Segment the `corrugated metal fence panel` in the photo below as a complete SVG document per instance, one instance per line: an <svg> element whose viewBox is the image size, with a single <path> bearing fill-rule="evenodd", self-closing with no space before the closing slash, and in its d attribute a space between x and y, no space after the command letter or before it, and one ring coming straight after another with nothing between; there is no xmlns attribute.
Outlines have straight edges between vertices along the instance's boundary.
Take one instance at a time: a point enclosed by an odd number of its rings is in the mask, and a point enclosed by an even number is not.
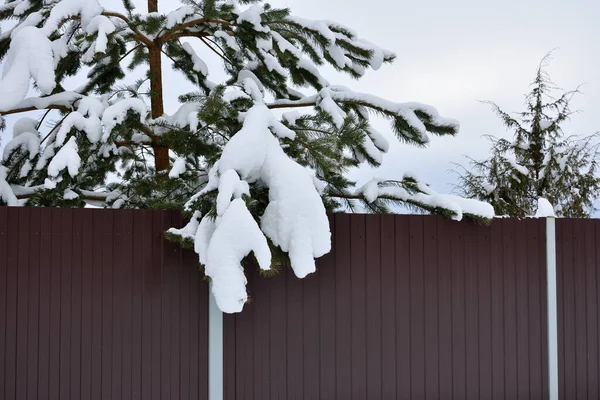
<svg viewBox="0 0 600 400"><path fill-rule="evenodd" d="M600 399L599 339L598 325L600 309L600 253L598 249L600 237L600 224L598 220L586 219L556 219L557 245L558 311L559 389L562 399Z"/></svg>
<svg viewBox="0 0 600 400"><path fill-rule="evenodd" d="M182 224L177 212L114 210L9 208L0 206L0 398L7 400L42 399L129 399L207 399L207 287L196 267L196 256L163 239L164 229Z"/></svg>
<svg viewBox="0 0 600 400"><path fill-rule="evenodd" d="M255 268L246 270L251 300L241 314L225 316L225 399L424 399L428 398L525 399L547 397L547 374L545 270L545 221L501 219L486 228L467 223L458 223L431 216L390 216L336 215L331 217L334 251L318 261L318 272L299 281L288 268L272 278L262 277Z"/></svg>

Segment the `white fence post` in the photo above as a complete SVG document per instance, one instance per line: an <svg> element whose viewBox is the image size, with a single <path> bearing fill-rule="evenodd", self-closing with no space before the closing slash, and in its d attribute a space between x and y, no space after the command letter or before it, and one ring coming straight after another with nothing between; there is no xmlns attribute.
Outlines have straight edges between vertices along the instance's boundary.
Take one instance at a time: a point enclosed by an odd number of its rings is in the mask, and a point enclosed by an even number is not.
<svg viewBox="0 0 600 400"><path fill-rule="evenodd" d="M212 285L209 285L208 296L209 296L208 331L208 381L208 400L223 400L224 396L223 383L223 353L224 349L223 342L223 314L218 307L212 291Z"/></svg>
<svg viewBox="0 0 600 400"><path fill-rule="evenodd" d="M548 217L546 220L546 237L547 271L547 313L548 335L548 374L549 396L549 400L558 400L559 396L558 389L558 343L557 298L556 257L556 240L555 217Z"/></svg>

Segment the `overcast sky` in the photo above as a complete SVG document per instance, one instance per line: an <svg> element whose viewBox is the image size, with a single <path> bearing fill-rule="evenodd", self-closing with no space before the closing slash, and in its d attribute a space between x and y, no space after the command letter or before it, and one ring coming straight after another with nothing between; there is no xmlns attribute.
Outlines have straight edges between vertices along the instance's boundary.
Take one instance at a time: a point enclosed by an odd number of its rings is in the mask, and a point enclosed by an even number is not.
<svg viewBox="0 0 600 400"><path fill-rule="evenodd" d="M479 157L487 155L487 143L480 137L484 134L508 135L502 125L486 105L476 100L493 100L507 111L520 111L527 91L541 59L548 51L557 48L548 71L556 84L565 89L571 89L584 82L583 94L573 100L573 108L581 111L565 127L568 134L591 134L600 130L600 34L600 0L505 0L498 2L475 0L431 0L422 2L390 0L275 0L272 4L290 7L295 14L307 17L336 20L357 30L361 36L383 47L395 51L398 57L395 63L369 73L360 81L344 79L342 83L360 91L366 91L397 101L417 101L434 105L442 115L458 119L461 124L459 135L453 138L434 138L427 149L419 149L397 143L384 159L384 167L375 173L382 178L400 177L406 169L412 171L439 190L448 191L455 178L447 172L453 162L462 161L464 155ZM370 175L364 171L356 176L364 180ZM383 131L388 126L381 122L376 126ZM325 76L333 82L335 74Z"/></svg>
<svg viewBox="0 0 600 400"><path fill-rule="evenodd" d="M273 0L273 6L291 8L294 15L310 18L334 20L357 30L361 37L395 52L398 56L396 62L377 71L369 71L363 79L355 82L328 69L322 74L333 84L342 84L358 91L369 92L398 102L417 101L436 106L442 115L458 119L462 125L459 135L453 138L434 138L429 148L421 149L397 143L384 120L376 120L375 127L389 134L392 149L384 158L384 166L376 172L361 170L352 175L362 183L374 175L381 178L400 178L405 171L412 171L439 191L450 191L455 177L448 173L452 162L463 162L463 156L484 157L487 153L487 143L480 137L485 134L508 135L490 109L476 100L493 100L507 111L520 111L538 64L547 51L557 48L548 71L556 84L565 89L571 89L584 82L583 94L574 99L572 108L580 111L565 128L568 134L592 134L600 129L600 45L600 0L505 0L498 2L475 0L429 0L419 2L396 0ZM164 67L166 92L172 100L180 93L193 90L181 76ZM167 12L179 6L179 1L159 0L160 11ZM100 0L106 8L121 8L119 0ZM214 79L213 72L221 69L209 59L210 77ZM173 113L177 103L169 101L165 111ZM208 54L205 48L195 46L199 55ZM146 1L136 1L144 10ZM81 82L73 82L74 88Z"/></svg>

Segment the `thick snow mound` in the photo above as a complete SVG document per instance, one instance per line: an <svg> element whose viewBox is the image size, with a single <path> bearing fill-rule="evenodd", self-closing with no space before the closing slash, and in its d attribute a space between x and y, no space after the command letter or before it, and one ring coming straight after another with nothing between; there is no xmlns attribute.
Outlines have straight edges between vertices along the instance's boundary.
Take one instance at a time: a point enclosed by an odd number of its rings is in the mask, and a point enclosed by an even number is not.
<svg viewBox="0 0 600 400"><path fill-rule="evenodd" d="M102 140L104 143L108 139L109 135L116 126L124 121L129 110L133 111L139 115L141 120L145 118L147 113L147 108L145 104L141 99L135 98L129 98L127 99L121 100L110 106L104 111L102 118L102 123L105 127L105 131Z"/></svg>
<svg viewBox="0 0 600 400"><path fill-rule="evenodd" d="M52 159L48 167L48 175L51 177L56 178L62 170L67 169L70 176L74 177L78 174L81 164L81 160L78 153L78 147L74 137L71 137Z"/></svg>
<svg viewBox="0 0 600 400"><path fill-rule="evenodd" d="M7 110L13 108L25 98L30 86L30 79L34 79L42 94L48 94L55 88L54 60L52 43L41 30L35 27L24 27L14 34L2 68L2 78L0 82L0 110Z"/></svg>
<svg viewBox="0 0 600 400"><path fill-rule="evenodd" d="M234 199L223 215L216 221L214 230L206 248L206 257L205 272L211 278L212 290L219 308L226 313L240 312L248 298L246 290L246 279L241 262L250 252L254 253L261 269L270 269L271 253L266 239L242 199ZM199 230L199 234L203 237L203 231Z"/></svg>
<svg viewBox="0 0 600 400"><path fill-rule="evenodd" d="M289 253L293 270L298 277L303 277L315 270L314 258L326 254L331 248L329 225L324 206L309 172L286 155L270 129L275 125L275 118L270 110L264 105L257 105L248 111L243 127L225 146L218 169L223 173L229 169L235 169L243 180L250 182L259 180L268 186L270 202L261 219L261 225L264 232L272 241L284 251Z"/></svg>
<svg viewBox="0 0 600 400"><path fill-rule="evenodd" d="M7 170L4 166L0 166L0 198L9 206L19 206L18 200L9 184L6 182Z"/></svg>
<svg viewBox="0 0 600 400"><path fill-rule="evenodd" d="M200 221L195 237L195 249L206 268L206 273L212 280L212 291L221 310L225 312L240 312L247 297L245 287L246 281L241 262L252 250L262 269L269 269L271 257L267 237L284 251L289 253L292 268L297 276L301 278L315 271L315 259L329 252L331 248L331 236L326 211L319 193L318 183L311 172L288 157L283 150L276 136L285 137L291 135L265 105L261 103L254 106L246 113L242 129L235 134L225 146L220 159L210 171L208 185L196 196L201 196L217 188L217 219L206 216ZM248 210L242 197L250 195L249 184L255 182L269 188L269 202L260 221L260 227ZM247 78L243 81L251 95L258 97L261 91L251 78ZM191 234L186 230L187 238Z"/></svg>
<svg viewBox="0 0 600 400"><path fill-rule="evenodd" d="M554 207L552 205L547 199L543 198L539 198L538 201L538 206L537 211L535 215L536 218L553 217L555 217Z"/></svg>

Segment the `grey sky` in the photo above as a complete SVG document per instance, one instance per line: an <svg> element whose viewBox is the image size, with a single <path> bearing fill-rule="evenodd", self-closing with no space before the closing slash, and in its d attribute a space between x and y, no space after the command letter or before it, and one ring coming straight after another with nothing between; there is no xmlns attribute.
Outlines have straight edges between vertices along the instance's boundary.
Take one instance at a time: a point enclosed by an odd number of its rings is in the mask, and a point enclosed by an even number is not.
<svg viewBox="0 0 600 400"><path fill-rule="evenodd" d="M274 6L291 8L294 15L310 18L334 20L357 30L361 37L397 53L397 61L377 71L370 71L360 82L341 76L328 68L323 74L332 84L342 84L358 91L368 92L396 101L417 101L433 105L445 116L458 119L462 126L456 138L434 138L429 148L421 149L397 143L384 120L376 121L375 125L381 131L389 134L392 149L384 158L384 166L374 173L362 169L352 175L363 182L374 175L381 178L399 178L409 169L440 191L448 191L455 177L447 172L453 161L463 161L462 155L481 157L487 155L487 146L481 134L507 135L504 128L486 106L476 100L493 100L507 111L521 111L525 93L539 62L546 52L558 47L548 71L555 83L565 89L572 89L582 82L584 94L573 99L573 108L581 110L565 128L568 134L590 134L600 129L600 86L600 26L597 22L600 6L599 0L505 0L501 2L474 0L432 0L420 2L385 0L272 0ZM193 90L181 75L164 68L166 94L171 99L166 106L167 113L174 112L176 94ZM211 80L222 70L206 49L198 46L198 55L207 55ZM179 6L179 1L159 0L160 11L167 12ZM107 8L122 9L120 0L99 0ZM141 8L145 11L145 1L135 1ZM82 84L79 77L72 87Z"/></svg>
<svg viewBox="0 0 600 400"><path fill-rule="evenodd" d="M554 82L563 89L572 89L582 82L584 94L573 99L573 108L583 111L575 116L565 129L568 134L590 134L600 129L600 25L596 22L600 11L600 2L589 0L560 1L550 0L506 0L499 2L468 0L432 0L420 2L381 0L275 0L274 5L289 6L295 14L307 17L336 20L357 30L362 37L396 52L398 56L396 63L368 73L361 81L342 80L343 84L397 101L419 101L436 106L442 115L458 119L461 123L460 134L454 138L434 138L428 149L418 149L396 143L384 159L384 167L375 174L383 178L400 177L405 170L410 170L440 190L449 190L448 184L455 178L447 172L452 161L462 161L462 155L484 156L488 150L482 134L506 135L504 128L487 107L476 100L493 100L507 111L519 111L538 64L545 53L555 48L554 58L548 70ZM368 179L366 171L354 175L361 179ZM376 126L383 131L388 126L381 122ZM332 74L328 74L329 81L335 81Z"/></svg>

